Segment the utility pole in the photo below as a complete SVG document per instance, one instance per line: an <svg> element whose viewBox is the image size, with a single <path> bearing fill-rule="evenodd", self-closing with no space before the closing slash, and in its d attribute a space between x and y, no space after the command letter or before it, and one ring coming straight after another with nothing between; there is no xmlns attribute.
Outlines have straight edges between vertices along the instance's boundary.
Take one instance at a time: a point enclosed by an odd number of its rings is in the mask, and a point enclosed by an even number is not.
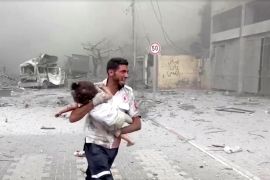
<svg viewBox="0 0 270 180"><path fill-rule="evenodd" d="M136 38L135 23L135 0L132 0L132 5L131 3L132 11L132 39L133 55L133 72L135 72L136 62Z"/></svg>

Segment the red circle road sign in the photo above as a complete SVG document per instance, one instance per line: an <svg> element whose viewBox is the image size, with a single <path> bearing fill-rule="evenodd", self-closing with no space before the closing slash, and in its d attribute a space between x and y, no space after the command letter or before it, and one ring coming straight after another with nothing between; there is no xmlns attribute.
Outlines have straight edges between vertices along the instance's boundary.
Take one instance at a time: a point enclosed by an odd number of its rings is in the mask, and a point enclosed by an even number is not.
<svg viewBox="0 0 270 180"><path fill-rule="evenodd" d="M152 43L150 46L150 52L153 54L158 54L160 52L161 48L159 43Z"/></svg>

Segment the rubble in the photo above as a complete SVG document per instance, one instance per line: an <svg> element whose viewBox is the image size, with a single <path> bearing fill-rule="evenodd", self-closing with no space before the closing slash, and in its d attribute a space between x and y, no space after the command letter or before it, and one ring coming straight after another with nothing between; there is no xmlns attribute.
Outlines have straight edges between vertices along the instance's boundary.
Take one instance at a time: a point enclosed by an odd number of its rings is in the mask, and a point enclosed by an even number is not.
<svg viewBox="0 0 270 180"><path fill-rule="evenodd" d="M233 112L238 113L253 113L256 111L243 109L231 107L226 107L228 108L216 108L216 111Z"/></svg>
<svg viewBox="0 0 270 180"><path fill-rule="evenodd" d="M54 127L47 127L43 126L39 129L50 130L57 129Z"/></svg>
<svg viewBox="0 0 270 180"><path fill-rule="evenodd" d="M7 97L11 96L11 89L6 88L2 88L1 90L0 88L0 97Z"/></svg>
<svg viewBox="0 0 270 180"><path fill-rule="evenodd" d="M13 86L17 86L18 81L17 79L6 74L1 73L0 76L0 87L9 88Z"/></svg>
<svg viewBox="0 0 270 180"><path fill-rule="evenodd" d="M223 150L225 150L223 151L229 154L239 152L243 151L241 150L243 149L238 146L231 147L229 146L225 146Z"/></svg>

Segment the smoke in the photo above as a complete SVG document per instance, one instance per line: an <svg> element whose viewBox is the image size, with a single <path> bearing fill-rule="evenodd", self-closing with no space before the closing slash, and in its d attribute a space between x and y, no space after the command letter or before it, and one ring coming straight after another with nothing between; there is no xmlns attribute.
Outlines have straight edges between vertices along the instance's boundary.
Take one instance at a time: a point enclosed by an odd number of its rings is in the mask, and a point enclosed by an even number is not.
<svg viewBox="0 0 270 180"><path fill-rule="evenodd" d="M37 56L41 53L45 53L58 56L60 62L65 60L65 55L78 54L87 54L80 43L89 42L95 43L104 38L108 39L113 46L117 47L126 44L132 44L132 20L131 1L29 1L0 1L0 19L1 23L0 36L0 61L2 66L6 66L8 72L17 73L19 64L29 59ZM200 22L199 24L198 10L201 4L195 1L187 2L189 1L162 1L157 5L157 1L153 0L155 12L162 13L162 25L172 40L176 40L190 36L194 36L199 30ZM136 1L135 13L137 40L137 45L142 49L146 49L149 41L158 41L165 45L168 43L164 38L164 34L161 29L161 25L156 18L150 1ZM192 28L185 28L188 24ZM160 10L158 12L158 5Z"/></svg>

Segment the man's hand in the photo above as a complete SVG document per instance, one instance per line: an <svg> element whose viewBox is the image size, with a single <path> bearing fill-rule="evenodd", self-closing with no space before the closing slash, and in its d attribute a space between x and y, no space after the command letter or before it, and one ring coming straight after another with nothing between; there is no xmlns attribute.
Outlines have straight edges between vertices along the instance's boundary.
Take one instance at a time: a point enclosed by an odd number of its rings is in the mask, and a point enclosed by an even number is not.
<svg viewBox="0 0 270 180"><path fill-rule="evenodd" d="M98 90L99 91L96 95L92 100L93 105L96 106L102 103L107 102L111 97L112 99L112 95L101 90L102 89L97 88Z"/></svg>

